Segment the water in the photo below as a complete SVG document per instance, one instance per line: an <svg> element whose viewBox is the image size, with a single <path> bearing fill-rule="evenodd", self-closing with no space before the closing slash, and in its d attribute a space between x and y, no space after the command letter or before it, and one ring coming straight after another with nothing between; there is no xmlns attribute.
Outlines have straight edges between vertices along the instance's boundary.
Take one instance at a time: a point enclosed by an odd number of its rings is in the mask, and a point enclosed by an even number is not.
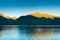
<svg viewBox="0 0 60 40"><path fill-rule="evenodd" d="M0 28L0 40L60 40L60 25L55 26L57 25L1 25Z"/></svg>

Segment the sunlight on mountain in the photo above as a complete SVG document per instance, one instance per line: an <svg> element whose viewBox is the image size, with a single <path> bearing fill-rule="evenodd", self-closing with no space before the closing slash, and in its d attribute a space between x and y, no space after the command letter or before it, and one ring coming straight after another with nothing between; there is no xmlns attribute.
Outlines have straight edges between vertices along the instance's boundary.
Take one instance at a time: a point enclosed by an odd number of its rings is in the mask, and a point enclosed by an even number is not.
<svg viewBox="0 0 60 40"><path fill-rule="evenodd" d="M8 19L11 17L7 16L3 16Z"/></svg>
<svg viewBox="0 0 60 40"><path fill-rule="evenodd" d="M0 12L0 16L3 16L2 12L1 14Z"/></svg>
<svg viewBox="0 0 60 40"><path fill-rule="evenodd" d="M18 18L15 16L11 19L16 20Z"/></svg>
<svg viewBox="0 0 60 40"><path fill-rule="evenodd" d="M29 15L31 15L39 18L43 16L42 13L37 12L35 13Z"/></svg>
<svg viewBox="0 0 60 40"><path fill-rule="evenodd" d="M16 16L12 17L4 15L5 14L0 13L0 17L1 16L5 18L10 19L10 18L14 20L18 19L17 18Z"/></svg>
<svg viewBox="0 0 60 40"><path fill-rule="evenodd" d="M49 18L54 19L55 16L48 14L44 14L37 12L33 14L29 14L31 15L38 18L44 17L45 18Z"/></svg>
<svg viewBox="0 0 60 40"><path fill-rule="evenodd" d="M50 19L54 19L56 17L56 18L60 18L60 16L55 16L48 13L47 14L43 14L44 13L36 12L36 13L29 14L30 16L33 16L37 18L41 18L44 17L44 18L50 18ZM4 18L10 19L10 18L14 20L16 20L17 18L15 15L14 17L7 16L1 13L0 13L0 16L4 17ZM28 15L28 14L27 15Z"/></svg>
<svg viewBox="0 0 60 40"><path fill-rule="evenodd" d="M54 17L60 18L60 16L56 16Z"/></svg>

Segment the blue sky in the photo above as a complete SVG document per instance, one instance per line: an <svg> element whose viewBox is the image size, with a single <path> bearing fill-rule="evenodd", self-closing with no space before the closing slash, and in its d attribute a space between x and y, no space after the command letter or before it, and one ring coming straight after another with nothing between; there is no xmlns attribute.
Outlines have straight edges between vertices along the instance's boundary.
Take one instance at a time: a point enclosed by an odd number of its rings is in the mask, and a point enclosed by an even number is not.
<svg viewBox="0 0 60 40"><path fill-rule="evenodd" d="M17 16L18 17L23 15L27 15L28 14L37 12L46 13L52 14L58 16L60 15L60 0L0 0L0 12L6 15L11 16Z"/></svg>

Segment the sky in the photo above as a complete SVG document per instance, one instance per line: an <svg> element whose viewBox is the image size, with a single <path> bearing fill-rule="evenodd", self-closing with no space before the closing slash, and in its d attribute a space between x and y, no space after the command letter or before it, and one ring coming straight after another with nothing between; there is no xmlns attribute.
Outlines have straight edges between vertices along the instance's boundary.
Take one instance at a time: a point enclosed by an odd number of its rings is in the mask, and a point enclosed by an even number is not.
<svg viewBox="0 0 60 40"><path fill-rule="evenodd" d="M29 14L35 13L36 12L40 12L45 14L46 13L52 14L53 15L60 16L60 0L0 0L0 12L4 14L5 15L11 16L11 17L15 16L20 17L18 16L23 16Z"/></svg>

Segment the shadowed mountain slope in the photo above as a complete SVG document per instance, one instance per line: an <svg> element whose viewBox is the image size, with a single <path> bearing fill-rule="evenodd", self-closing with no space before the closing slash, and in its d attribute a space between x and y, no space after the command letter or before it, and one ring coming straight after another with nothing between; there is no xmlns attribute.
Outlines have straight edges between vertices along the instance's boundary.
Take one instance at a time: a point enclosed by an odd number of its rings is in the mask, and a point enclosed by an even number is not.
<svg viewBox="0 0 60 40"><path fill-rule="evenodd" d="M13 24L14 26L15 22L13 19L8 19L1 16L0 17L0 25L9 25Z"/></svg>

